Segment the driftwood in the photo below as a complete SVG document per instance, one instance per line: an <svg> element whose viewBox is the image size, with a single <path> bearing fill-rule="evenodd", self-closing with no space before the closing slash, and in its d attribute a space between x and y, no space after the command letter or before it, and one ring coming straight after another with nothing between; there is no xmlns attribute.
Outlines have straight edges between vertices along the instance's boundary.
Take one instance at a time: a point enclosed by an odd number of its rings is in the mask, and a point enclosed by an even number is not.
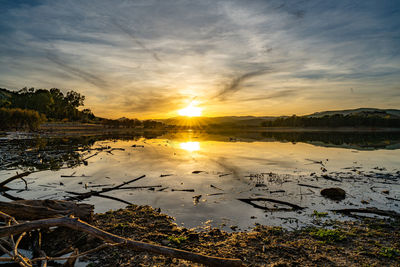
<svg viewBox="0 0 400 267"><path fill-rule="evenodd" d="M66 217L62 217L60 218L55 218L32 221L8 226L0 227L0 237L4 237L28 232L37 229L61 226L84 232L113 244L121 244L130 248L154 253L164 255L169 257L178 258L204 264L210 266L242 266L241 260L208 256L196 253L148 243L133 240L125 238L109 233L84 222L76 218Z"/></svg>
<svg viewBox="0 0 400 267"><path fill-rule="evenodd" d="M105 195L99 194L97 195L96 196L96 197L100 197L108 199L115 200L121 202L125 204L132 205L133 203L124 200L116 197Z"/></svg>
<svg viewBox="0 0 400 267"><path fill-rule="evenodd" d="M147 185L145 186L134 186L122 187L114 190L132 189L144 189L155 188L159 188L163 186L161 185Z"/></svg>
<svg viewBox="0 0 400 267"><path fill-rule="evenodd" d="M2 196L14 201L17 200L24 200L23 198L17 197L9 194L5 192L1 192L1 194Z"/></svg>
<svg viewBox="0 0 400 267"><path fill-rule="evenodd" d="M0 210L18 219L29 220L41 219L46 218L57 217L71 214L75 216L89 221L92 219L94 206L87 204L79 204L72 202L68 201L56 200L18 200L10 202L0 202Z"/></svg>
<svg viewBox="0 0 400 267"><path fill-rule="evenodd" d="M95 197L99 197L109 199L115 200L121 202L125 204L131 205L134 203L129 202L119 198L111 196L101 194L92 195ZM80 194L81 193L70 192L66 192L68 193L79 196ZM76 200L80 201L81 200L77 197L76 196ZM75 197L70 197L70 199L72 199Z"/></svg>
<svg viewBox="0 0 400 267"><path fill-rule="evenodd" d="M10 182L17 179L22 179L25 183L27 185L26 181L22 178L26 176L27 176L33 172L27 172L21 173L11 177L7 179L2 182L0 182L0 187L2 187L9 183Z"/></svg>
<svg viewBox="0 0 400 267"><path fill-rule="evenodd" d="M312 185L304 184L299 183L298 185L300 186L313 188L318 189L322 188L317 186Z"/></svg>
<svg viewBox="0 0 400 267"><path fill-rule="evenodd" d="M400 214L394 211L382 210L375 208L362 208L358 209L346 209L330 210L339 213L344 213L342 214L350 215L353 213L357 213L374 214L382 216L394 217L395 218L400 218Z"/></svg>
<svg viewBox="0 0 400 267"><path fill-rule="evenodd" d="M83 200L89 198L93 196L97 196L103 193L104 193L119 189L125 185L139 180L147 176L143 175L139 177L123 183L113 187L109 188L103 188L102 190L98 191L91 191L86 193L82 193L72 192L67 191L67 193L77 195L66 199L69 200Z"/></svg>
<svg viewBox="0 0 400 267"><path fill-rule="evenodd" d="M342 181L336 178L334 178L330 176L325 174L325 175L320 176L325 179L337 182L342 182Z"/></svg>
<svg viewBox="0 0 400 267"><path fill-rule="evenodd" d="M193 189L171 189L172 193L173 191L188 192L195 192L195 190Z"/></svg>
<svg viewBox="0 0 400 267"><path fill-rule="evenodd" d="M249 198L243 199L245 198L237 199L248 204L252 205L253 207L261 209L270 211L273 210L299 210L304 209L304 208L295 204L290 203L285 201L278 200L267 198L260 197L256 198ZM274 203L284 205L291 207L291 209L271 209L267 207L259 205L255 203L252 203L255 201L265 201Z"/></svg>

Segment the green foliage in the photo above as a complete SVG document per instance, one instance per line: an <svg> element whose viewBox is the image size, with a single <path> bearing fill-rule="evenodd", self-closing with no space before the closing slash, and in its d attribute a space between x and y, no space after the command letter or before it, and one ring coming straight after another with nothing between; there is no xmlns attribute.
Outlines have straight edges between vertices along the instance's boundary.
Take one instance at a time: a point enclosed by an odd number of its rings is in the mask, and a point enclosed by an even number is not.
<svg viewBox="0 0 400 267"><path fill-rule="evenodd" d="M342 241L346 239L347 238L345 233L343 231L335 229L325 229L321 228L319 229L315 229L311 230L310 235L326 243L330 244Z"/></svg>
<svg viewBox="0 0 400 267"><path fill-rule="evenodd" d="M74 91L69 91L65 96L58 88L53 88L49 90L45 89L24 88L16 92L5 89L0 89L0 107L7 108L16 108L33 110L45 115L48 119L59 120L67 119L70 121L89 121L95 119L95 117L88 108L80 112L77 108L84 105L85 96L82 95Z"/></svg>
<svg viewBox="0 0 400 267"><path fill-rule="evenodd" d="M178 236L172 235L174 236L168 236L168 240L175 244L176 245L180 245L181 243L186 241L187 239L187 237L185 236Z"/></svg>
<svg viewBox="0 0 400 267"><path fill-rule="evenodd" d="M312 216L317 217L315 218L320 218L327 217L328 213L326 212L319 212L315 210L314 209Z"/></svg>
<svg viewBox="0 0 400 267"><path fill-rule="evenodd" d="M38 113L37 111L17 108L0 108L0 130L16 129L14 130L22 129L37 130L41 123L47 120L45 116Z"/></svg>
<svg viewBox="0 0 400 267"><path fill-rule="evenodd" d="M389 247L382 247L380 252L378 253L382 256L389 258L393 258L400 257L400 251L398 249Z"/></svg>

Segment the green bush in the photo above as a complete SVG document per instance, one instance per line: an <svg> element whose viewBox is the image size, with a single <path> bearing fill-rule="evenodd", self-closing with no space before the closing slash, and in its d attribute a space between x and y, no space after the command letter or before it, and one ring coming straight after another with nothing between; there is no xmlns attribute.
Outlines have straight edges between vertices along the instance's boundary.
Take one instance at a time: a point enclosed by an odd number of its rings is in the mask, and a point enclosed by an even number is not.
<svg viewBox="0 0 400 267"><path fill-rule="evenodd" d="M14 108L0 108L0 129L3 130L24 130L28 129L31 130L37 130L41 123L47 119L44 115L40 114L36 111L24 109Z"/></svg>

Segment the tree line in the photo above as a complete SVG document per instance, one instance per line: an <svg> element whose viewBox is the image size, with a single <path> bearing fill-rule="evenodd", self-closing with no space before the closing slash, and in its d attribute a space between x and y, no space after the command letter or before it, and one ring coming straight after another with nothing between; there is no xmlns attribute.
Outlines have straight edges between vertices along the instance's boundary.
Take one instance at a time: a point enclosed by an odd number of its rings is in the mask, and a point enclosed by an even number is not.
<svg viewBox="0 0 400 267"><path fill-rule="evenodd" d="M107 119L96 117L90 109L85 109L79 110L78 108L84 106L85 96L72 90L64 94L59 88L45 89L25 88L18 91L11 91L0 87L0 106L1 110L0 129L25 129L36 130L40 124L46 121L63 121L101 123L106 127L115 128L159 128L163 126L163 123L152 120L147 120L141 121L137 119L128 119L126 118L117 120Z"/></svg>
<svg viewBox="0 0 400 267"><path fill-rule="evenodd" d="M71 121L89 121L95 119L95 117L89 109L78 110L79 107L84 105L85 96L82 95L74 91L68 91L65 95L59 88L53 88L49 90L45 89L26 88L26 87L16 92L5 89L0 89L0 107L7 108L15 108L33 110L45 115L50 120L61 120L65 119Z"/></svg>
<svg viewBox="0 0 400 267"><path fill-rule="evenodd" d="M143 121L136 119L132 119L125 118L116 120L108 119L104 119L100 122L106 127L111 128L148 128L146 129L152 128L152 129L165 127L163 126L165 125L161 122L153 120L143 120Z"/></svg>
<svg viewBox="0 0 400 267"><path fill-rule="evenodd" d="M264 127L375 127L396 128L400 128L400 117L395 116L388 114L381 114L383 113L376 114L373 113L369 114L354 114L346 115L340 114L330 115L326 115L322 117L316 117L298 116L294 115L290 117L282 118L278 118L274 120L262 122L261 126Z"/></svg>

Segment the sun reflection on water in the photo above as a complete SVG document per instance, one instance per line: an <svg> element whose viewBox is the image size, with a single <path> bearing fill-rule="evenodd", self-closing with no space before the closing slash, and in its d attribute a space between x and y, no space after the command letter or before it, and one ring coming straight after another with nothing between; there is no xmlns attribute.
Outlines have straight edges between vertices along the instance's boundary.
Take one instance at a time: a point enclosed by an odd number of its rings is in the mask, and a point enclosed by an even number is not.
<svg viewBox="0 0 400 267"><path fill-rule="evenodd" d="M180 143L180 148L190 152L199 151L200 149L200 142L182 142L184 143Z"/></svg>

